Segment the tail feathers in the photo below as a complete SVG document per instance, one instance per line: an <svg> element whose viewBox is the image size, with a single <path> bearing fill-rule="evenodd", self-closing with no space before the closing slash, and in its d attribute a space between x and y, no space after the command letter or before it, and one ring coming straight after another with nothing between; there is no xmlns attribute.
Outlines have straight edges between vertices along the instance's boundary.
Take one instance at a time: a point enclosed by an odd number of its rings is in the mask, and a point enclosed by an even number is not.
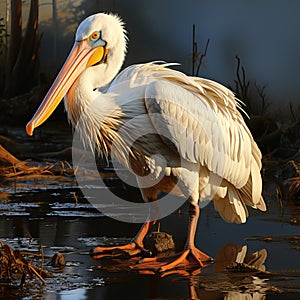
<svg viewBox="0 0 300 300"><path fill-rule="evenodd" d="M248 180L245 186L238 190L238 194L245 204L255 209L258 209L262 211L266 211L266 206L262 196L261 197L262 187L262 182L260 174L260 170L255 161L253 161L251 167L251 172Z"/></svg>
<svg viewBox="0 0 300 300"><path fill-rule="evenodd" d="M266 206L262 196L261 197L262 187L262 183L259 166L257 164L255 160L252 160L251 168L251 172L248 180L246 184L241 188L237 189L231 184L227 181L227 192L224 196L218 193L213 200L215 208L219 213L224 220L230 223L245 223L248 216L248 211L246 205L259 210L264 211L266 210Z"/></svg>
<svg viewBox="0 0 300 300"><path fill-rule="evenodd" d="M224 220L230 223L245 223L248 216L248 211L245 204L241 198L240 197L236 189L231 185L228 186L226 197L222 198L218 197L214 199L214 206Z"/></svg>
<svg viewBox="0 0 300 300"><path fill-rule="evenodd" d="M266 211L267 209L267 208L262 196L261 197L259 203L256 205L258 209L262 211Z"/></svg>
<svg viewBox="0 0 300 300"><path fill-rule="evenodd" d="M249 178L251 181L251 188L252 200L255 205L259 203L261 199L262 187L262 180L261 178L260 169L257 163L254 159L252 159L251 166L251 172Z"/></svg>

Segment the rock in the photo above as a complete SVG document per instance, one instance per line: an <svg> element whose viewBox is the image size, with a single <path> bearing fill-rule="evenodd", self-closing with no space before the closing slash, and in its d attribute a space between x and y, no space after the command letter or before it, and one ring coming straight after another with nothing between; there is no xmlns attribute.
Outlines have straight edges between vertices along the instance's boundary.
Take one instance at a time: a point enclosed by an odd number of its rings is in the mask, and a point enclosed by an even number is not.
<svg viewBox="0 0 300 300"><path fill-rule="evenodd" d="M64 255L62 253L58 252L52 257L50 264L53 267L60 267L58 268L64 267L66 263L65 260Z"/></svg>
<svg viewBox="0 0 300 300"><path fill-rule="evenodd" d="M152 232L152 233L146 236L144 240L144 244L145 248L149 250L154 254L155 254L175 249L175 245L173 239L173 238L170 234L163 232Z"/></svg>

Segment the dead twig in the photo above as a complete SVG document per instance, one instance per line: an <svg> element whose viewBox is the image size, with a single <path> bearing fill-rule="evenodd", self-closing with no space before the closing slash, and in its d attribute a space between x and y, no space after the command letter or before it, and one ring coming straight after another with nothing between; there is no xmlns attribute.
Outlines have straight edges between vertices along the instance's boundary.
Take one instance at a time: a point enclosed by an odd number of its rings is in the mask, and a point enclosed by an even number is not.
<svg viewBox="0 0 300 300"><path fill-rule="evenodd" d="M250 81L248 80L246 80L246 72L244 66L241 67L241 61L240 57L236 55L237 64L236 71L236 77L237 79L235 80L236 90L235 88L238 98L244 102L249 108L251 111L251 104L249 100L249 89Z"/></svg>
<svg viewBox="0 0 300 300"><path fill-rule="evenodd" d="M261 110L260 114L263 115L264 115L266 111L270 104L266 100L266 95L265 90L267 86L267 84L263 85L264 86L259 86L255 83L254 85L259 96L261 100Z"/></svg>
<svg viewBox="0 0 300 300"><path fill-rule="evenodd" d="M300 197L300 176L298 177L290 178L289 181L292 182L288 190L288 196L292 199L299 199Z"/></svg>
<svg viewBox="0 0 300 300"><path fill-rule="evenodd" d="M0 145L0 178L6 180L14 180L22 178L20 177L28 178L30 177L38 179L36 176L42 176L46 178L45 176L65 176L69 177L74 175L73 169L69 163L65 161L58 161L54 163L49 164L48 162L43 165L31 165L29 161L21 161L8 152L5 148Z"/></svg>
<svg viewBox="0 0 300 300"><path fill-rule="evenodd" d="M210 39L207 39L207 40L204 51L202 52L198 52L198 45L196 41L196 31L195 24L193 24L193 35L192 50L193 50L192 57L192 75L195 76L199 76L201 66L203 65L203 61L207 53L210 41ZM195 70L196 68L196 72Z"/></svg>
<svg viewBox="0 0 300 300"><path fill-rule="evenodd" d="M260 87L254 82L254 87L259 98L255 97L251 94L250 90L253 84L247 78L246 74L246 70L244 66L242 66L240 56L236 55L237 64L236 69L236 79L234 80L235 86L233 89L231 86L228 87L234 91L238 99L240 99L246 106L246 112L250 115L261 115L265 114L269 104L266 100L266 94L265 89L266 91L267 84ZM260 107L258 104L258 99L261 99L261 109L256 109Z"/></svg>
<svg viewBox="0 0 300 300"><path fill-rule="evenodd" d="M46 283L45 279L41 276L52 276L50 273L37 266L32 266L32 261L28 261L24 256L24 254L18 250L14 250L6 244L0 241L0 277L3 281L4 278L8 282L12 282L18 279L16 278L21 276L20 285L24 284L25 282L26 275L34 275L44 284Z"/></svg>
<svg viewBox="0 0 300 300"><path fill-rule="evenodd" d="M202 52L198 54L199 56L198 60L198 64L196 72L196 76L199 76L200 70L200 68L203 64L203 60L207 53L208 48L210 41L210 39L207 39L207 40L204 52L202 54Z"/></svg>

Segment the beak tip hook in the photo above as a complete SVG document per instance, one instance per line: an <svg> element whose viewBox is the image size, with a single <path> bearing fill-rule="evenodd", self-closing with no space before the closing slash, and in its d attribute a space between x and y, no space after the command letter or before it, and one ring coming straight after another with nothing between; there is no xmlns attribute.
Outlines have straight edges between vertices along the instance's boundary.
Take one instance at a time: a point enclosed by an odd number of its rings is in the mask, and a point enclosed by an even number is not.
<svg viewBox="0 0 300 300"><path fill-rule="evenodd" d="M30 121L26 126L26 131L29 136L32 136L33 135L34 127L32 123Z"/></svg>

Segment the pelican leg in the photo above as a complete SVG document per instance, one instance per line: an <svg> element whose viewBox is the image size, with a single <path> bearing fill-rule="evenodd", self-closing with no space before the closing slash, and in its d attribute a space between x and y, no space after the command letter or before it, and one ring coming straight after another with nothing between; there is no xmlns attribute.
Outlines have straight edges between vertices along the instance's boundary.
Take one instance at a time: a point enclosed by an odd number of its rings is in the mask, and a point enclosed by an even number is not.
<svg viewBox="0 0 300 300"><path fill-rule="evenodd" d="M98 246L91 250L90 254L93 258L98 259L99 259L105 256L112 255L117 251L133 251L142 252L143 256L150 256L151 252L148 250L144 248L143 241L149 230L156 222L157 221L148 221L143 224L143 225L137 234L132 240L130 243L124 245L108 246Z"/></svg>
<svg viewBox="0 0 300 300"><path fill-rule="evenodd" d="M200 209L198 205L190 204L189 214L190 216L190 220L189 224L187 242L184 250L181 252L172 256L160 258L146 258L141 260L139 265L134 266L133 269L140 270L144 270L149 269L154 271L165 272L173 269L177 267L189 269L190 268L202 268L206 264L212 260L211 257L196 248L194 242L197 225L200 213Z"/></svg>
<svg viewBox="0 0 300 300"><path fill-rule="evenodd" d="M200 209L198 205L190 204L189 212L190 218L187 241L185 248L182 252L177 255L175 255L175 259L165 265L161 266L159 271L164 272L174 268L181 264L182 264L186 267L192 266L203 267L206 262L211 260L211 257L201 251L196 247L194 243L197 226L198 221L200 213Z"/></svg>

